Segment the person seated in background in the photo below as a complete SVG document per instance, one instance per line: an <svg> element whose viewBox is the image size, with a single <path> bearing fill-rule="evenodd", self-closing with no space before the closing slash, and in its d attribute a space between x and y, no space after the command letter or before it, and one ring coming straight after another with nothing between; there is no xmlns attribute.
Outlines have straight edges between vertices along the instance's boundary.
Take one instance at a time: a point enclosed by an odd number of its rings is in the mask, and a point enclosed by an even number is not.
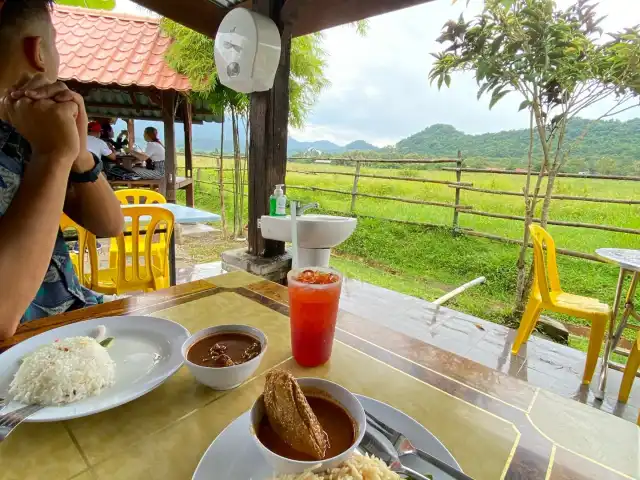
<svg viewBox="0 0 640 480"><path fill-rule="evenodd" d="M158 170L160 173L164 173L165 149L159 138L157 129L153 127L146 127L144 131L144 138L147 143L146 148L144 153L131 150L128 152L139 160L146 163L148 169Z"/></svg>
<svg viewBox="0 0 640 480"><path fill-rule="evenodd" d="M108 122L104 122L101 126L102 132L100 138L112 148L114 152L118 152L123 150L128 144L128 131L121 131L116 140L113 140L114 136L113 126Z"/></svg>
<svg viewBox="0 0 640 480"><path fill-rule="evenodd" d="M0 6L0 162L0 340L13 336L20 323L29 321L100 303L103 298L82 286L75 274L59 224L63 211L79 224L99 237L116 236L124 230L124 217L119 203L101 170L101 161L87 149L87 116L82 96L68 89L64 83L58 81L59 57L55 40L56 35L51 16L52 0L2 0Z"/></svg>
<svg viewBox="0 0 640 480"><path fill-rule="evenodd" d="M100 137L102 130L101 125L97 122L89 122L88 126L87 149L94 155L104 161L106 159L112 162L116 162L116 155L108 145Z"/></svg>

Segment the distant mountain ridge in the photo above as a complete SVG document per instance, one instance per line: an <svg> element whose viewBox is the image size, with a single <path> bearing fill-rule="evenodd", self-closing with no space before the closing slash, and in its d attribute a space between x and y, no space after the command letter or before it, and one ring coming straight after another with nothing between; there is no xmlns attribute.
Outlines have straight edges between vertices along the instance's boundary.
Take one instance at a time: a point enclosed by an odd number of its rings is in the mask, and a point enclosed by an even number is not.
<svg viewBox="0 0 640 480"><path fill-rule="evenodd" d="M362 140L355 141L343 146L338 145L330 141L324 140L305 142L289 137L288 142L288 154L292 155L314 149L320 152L333 155L355 150L364 151L377 151L377 147ZM201 152L212 152L220 149L220 137L222 129L221 124L210 123L199 125L194 125L192 130L193 150ZM135 121L136 141L141 147L142 141L142 131L148 126L153 126L158 129L161 138L163 138L163 127L161 122ZM224 123L224 152L230 154L233 150L233 142L231 125L230 121ZM176 144L178 148L184 148L183 125L175 123ZM246 136L242 126L239 133L241 149L244 153ZM117 132L126 129L125 122L119 121L113 129Z"/></svg>
<svg viewBox="0 0 640 480"><path fill-rule="evenodd" d="M464 156L497 159L526 159L529 143L529 129L524 129L474 135L466 134L449 125L435 124L397 143L394 149L401 154L412 154L453 157L460 149ZM571 151L571 157L589 160L597 160L604 157L617 159L623 163L640 160L640 118L625 121L611 120L594 122L586 119L576 118L570 123L566 136L566 145L572 144L589 126L588 135ZM540 155L539 142L536 138L534 152L536 156Z"/></svg>
<svg viewBox="0 0 640 480"><path fill-rule="evenodd" d="M373 145L365 141L361 140L357 140L348 144L344 147L346 150L365 151L375 151L379 149Z"/></svg>
<svg viewBox="0 0 640 480"><path fill-rule="evenodd" d="M358 140L342 146L326 140L303 142L290 137L288 141L288 154L302 153L312 149L330 155L338 155L352 150L367 151L376 151L381 154L389 154L454 157L459 149L466 158L480 158L493 159L497 164L514 167L522 165L528 151L529 131L524 129L474 135L463 133L451 125L435 124L400 141L394 146L378 148L362 140ZM572 121L567 133L567 142L571 143L580 136L587 126L592 123L587 136L571 153L572 158L580 158L590 163L603 158L612 158L622 165L640 161L640 118L625 121L613 120L594 122L585 119L577 118ZM216 124L193 125L193 147L196 152L212 152L220 149L221 124ZM142 131L147 125L152 125L159 129L161 138L163 137L162 126L159 122L136 121L137 143L142 144ZM231 123L226 122L224 128L224 153L232 153ZM176 124L176 143L179 148L184 148L183 129L181 124ZM240 144L243 151L245 146L245 134L242 128L240 134ZM539 157L539 143L535 142L534 154ZM116 131L126 128L121 120L116 127Z"/></svg>

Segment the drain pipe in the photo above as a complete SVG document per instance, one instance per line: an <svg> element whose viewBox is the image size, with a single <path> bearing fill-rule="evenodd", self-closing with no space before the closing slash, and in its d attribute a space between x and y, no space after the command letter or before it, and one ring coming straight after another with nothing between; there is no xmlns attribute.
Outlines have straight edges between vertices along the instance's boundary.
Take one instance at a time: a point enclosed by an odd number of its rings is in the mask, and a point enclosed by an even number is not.
<svg viewBox="0 0 640 480"><path fill-rule="evenodd" d="M431 324L435 324L441 305L452 298L468 289L473 286L485 283L487 279L484 277L479 277L463 285L440 297L431 303L436 306L435 307L431 321Z"/></svg>
<svg viewBox="0 0 640 480"><path fill-rule="evenodd" d="M482 284L486 282L486 277L479 277L455 289L432 302L434 305L439 306L459 294L476 285Z"/></svg>

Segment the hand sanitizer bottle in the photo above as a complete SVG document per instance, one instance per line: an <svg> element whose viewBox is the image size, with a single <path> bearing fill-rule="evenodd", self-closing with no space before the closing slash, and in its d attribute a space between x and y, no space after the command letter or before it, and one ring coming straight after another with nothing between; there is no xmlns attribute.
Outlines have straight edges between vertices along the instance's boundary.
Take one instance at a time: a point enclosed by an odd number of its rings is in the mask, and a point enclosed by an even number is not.
<svg viewBox="0 0 640 480"><path fill-rule="evenodd" d="M283 185L281 184L277 184L275 189L269 200L269 216L286 216L286 197L282 189Z"/></svg>
<svg viewBox="0 0 640 480"><path fill-rule="evenodd" d="M285 185L280 184L276 186L276 194L277 192L276 201L276 211L275 216L286 216L286 206L287 198L284 194L282 188Z"/></svg>

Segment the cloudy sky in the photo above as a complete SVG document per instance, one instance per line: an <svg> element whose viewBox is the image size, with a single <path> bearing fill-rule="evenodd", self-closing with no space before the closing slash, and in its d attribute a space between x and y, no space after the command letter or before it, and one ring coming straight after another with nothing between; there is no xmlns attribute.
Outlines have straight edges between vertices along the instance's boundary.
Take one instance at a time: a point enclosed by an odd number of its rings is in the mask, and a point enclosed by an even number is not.
<svg viewBox="0 0 640 480"><path fill-rule="evenodd" d="M438 91L437 87L429 84L428 75L433 60L429 53L438 51L439 46L435 41L443 24L463 12L468 16L478 12L482 4L482 0L472 0L467 8L465 0L459 0L454 6L451 0L437 0L433 2L370 19L368 35L359 37L351 26L338 27L324 32L324 45L328 55L327 77L332 83L322 94L309 117L305 129L290 132L297 140L306 141L326 139L342 145L359 138L380 146L394 143L435 123L448 123L467 133L480 133L527 127L528 121L527 113L517 112L521 99L508 95L490 112L487 99L476 100L477 87L471 74L454 75L451 88ZM627 26L640 24L640 0L601 0L600 14L608 16L604 25L605 31L615 31ZM117 0L117 10L132 13L141 13L140 7L128 0ZM623 114L622 119L640 116L640 108ZM605 106L586 111L586 116L595 117ZM567 5L572 0L559 0L559 5Z"/></svg>

